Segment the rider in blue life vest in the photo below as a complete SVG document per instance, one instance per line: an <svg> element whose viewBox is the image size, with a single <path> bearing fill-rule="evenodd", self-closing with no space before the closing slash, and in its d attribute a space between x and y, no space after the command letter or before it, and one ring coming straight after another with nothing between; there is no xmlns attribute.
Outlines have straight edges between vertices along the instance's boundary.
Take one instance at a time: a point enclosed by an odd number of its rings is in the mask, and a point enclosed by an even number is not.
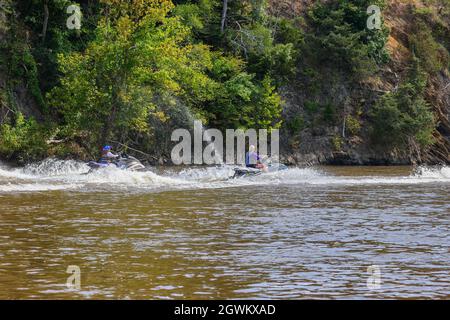
<svg viewBox="0 0 450 320"><path fill-rule="evenodd" d="M114 154L111 152L112 148L111 146L105 146L102 150L102 155L99 161L99 163L106 164L113 162L111 161L113 160L119 157L119 156Z"/></svg>
<svg viewBox="0 0 450 320"><path fill-rule="evenodd" d="M262 159L258 153L256 151L256 147L253 145L251 145L249 149L249 152L246 153L246 167L251 168L261 169L265 169L265 165L261 162L263 160Z"/></svg>

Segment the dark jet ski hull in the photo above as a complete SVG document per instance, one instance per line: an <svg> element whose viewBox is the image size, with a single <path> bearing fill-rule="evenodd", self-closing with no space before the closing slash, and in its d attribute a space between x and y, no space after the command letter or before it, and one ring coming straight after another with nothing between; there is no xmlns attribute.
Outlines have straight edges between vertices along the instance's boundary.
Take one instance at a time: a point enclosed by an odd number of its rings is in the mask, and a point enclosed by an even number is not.
<svg viewBox="0 0 450 320"><path fill-rule="evenodd" d="M234 174L233 178L238 178L247 177L258 176L262 174L267 173L282 171L286 170L289 168L285 165L281 164L278 164L274 165L269 165L267 169L269 170L267 172L260 169L250 168L235 168L234 170L235 174Z"/></svg>
<svg viewBox="0 0 450 320"><path fill-rule="evenodd" d="M88 165L91 169L91 171L109 167L114 166L122 170L137 171L141 171L145 170L145 166L137 159L133 157L129 156L125 158L123 158L117 159L117 160L110 163L100 163L92 161L88 163Z"/></svg>
<svg viewBox="0 0 450 320"><path fill-rule="evenodd" d="M260 175L264 172L262 170L250 168L236 168L234 170L235 173L232 179L245 177L256 176Z"/></svg>
<svg viewBox="0 0 450 320"><path fill-rule="evenodd" d="M88 163L88 166L92 169L96 169L105 168L113 164L105 164L99 163L92 161Z"/></svg>
<svg viewBox="0 0 450 320"><path fill-rule="evenodd" d="M137 159L133 157L129 156L127 158L123 158L116 162L116 164L120 169L132 171L140 171L145 170L145 166Z"/></svg>

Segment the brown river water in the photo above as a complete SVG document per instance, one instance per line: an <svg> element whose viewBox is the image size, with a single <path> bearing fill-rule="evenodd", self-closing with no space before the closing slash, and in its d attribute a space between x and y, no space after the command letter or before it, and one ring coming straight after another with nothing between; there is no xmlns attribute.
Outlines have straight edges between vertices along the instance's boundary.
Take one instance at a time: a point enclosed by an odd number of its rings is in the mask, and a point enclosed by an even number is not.
<svg viewBox="0 0 450 320"><path fill-rule="evenodd" d="M49 160L19 170L0 166L0 299L343 299L414 298L450 299L450 168L370 167L338 167L292 168L286 171L257 177L231 180L232 167L155 171L141 174L109 169L83 176L87 169L84 164L70 161ZM80 269L79 288L67 287L69 265ZM378 270L375 287L373 270Z"/></svg>

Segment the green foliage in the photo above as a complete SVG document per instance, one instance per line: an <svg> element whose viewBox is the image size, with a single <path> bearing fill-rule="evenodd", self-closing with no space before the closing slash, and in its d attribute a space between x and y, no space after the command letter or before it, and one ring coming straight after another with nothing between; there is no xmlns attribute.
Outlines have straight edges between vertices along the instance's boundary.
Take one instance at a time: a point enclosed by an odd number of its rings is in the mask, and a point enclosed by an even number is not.
<svg viewBox="0 0 450 320"><path fill-rule="evenodd" d="M222 0L148 0L126 1L118 0L80 1L83 17L81 30L69 30L66 26L68 0L48 1L49 17L45 40L42 33L45 10L41 0L16 1L4 0L0 17L0 31L7 36L0 44L0 72L8 78L0 100L2 110L18 111L15 102L17 91L26 89L32 95L45 119L58 125L58 139L68 138L71 144L58 146L57 154L79 150L76 141L82 140L92 151L108 139L131 143L149 153L158 148L168 150L167 138L174 128L191 126L193 119L202 119L208 126L220 128L280 128L281 122L282 101L278 92L282 86L302 91L305 114L287 118L286 128L294 135L309 126L322 135L323 127L336 125L339 115L347 114L336 108L346 97L334 93L346 81L350 89L358 81L377 72L389 59L385 46L389 30L367 30L366 23L368 18L367 7L374 4L384 8L385 0L335 0L314 2L304 17L293 19L270 15L267 0L230 1L224 32L221 31ZM371 115L374 141L391 146L405 146L411 139L425 146L432 144L435 121L424 98L425 79L420 69L433 74L449 66L449 34L448 21L450 6L448 0L426 0L441 10L418 9L413 12L414 24L409 37L411 50L417 58L410 76L399 89L380 98ZM2 120L1 153L9 157L31 158L38 155L44 156L46 147L37 137L46 135L47 129L32 120L18 116ZM346 130L351 135L360 134L363 117L354 111L346 119ZM335 137L332 142L335 151L342 149L342 139ZM34 143L22 143L28 139L35 139ZM36 149L30 149L27 145L37 145Z"/></svg>
<svg viewBox="0 0 450 320"><path fill-rule="evenodd" d="M163 3L158 7L153 0L130 4L122 3L110 8L113 16L102 19L97 27L95 40L91 42L83 53L60 54L59 59L60 69L64 76L59 87L55 88L49 96L52 106L62 113L69 133L77 134L81 131L91 132L90 137L93 143L104 142L118 132L124 139L134 132L149 133L147 119L151 112L155 111L155 96L158 92L183 94L183 90L189 90L196 86L200 86L208 80L200 73L205 67L200 60L195 59L191 62L192 55L201 54L201 50L193 46L183 46L182 42L187 38L188 29L180 23L178 18L165 18L170 7ZM183 87L181 82L186 79L190 79L191 88Z"/></svg>
<svg viewBox="0 0 450 320"><path fill-rule="evenodd" d="M0 33L6 33L10 29L8 23L8 16L12 14L13 14L13 9L11 0L3 0L0 4Z"/></svg>
<svg viewBox="0 0 450 320"><path fill-rule="evenodd" d="M24 76L26 80L31 93L35 99L38 105L43 109L45 108L45 104L44 100L39 84L37 64L34 58L26 46L22 53L22 59L21 63L24 70ZM14 66L15 70L19 70L20 67L17 64ZM17 57L18 51L13 56Z"/></svg>
<svg viewBox="0 0 450 320"><path fill-rule="evenodd" d="M201 31L204 27L204 22L201 18L201 13L202 13L200 8L198 5L190 4L183 4L185 5L180 5L176 6L172 14L182 17L184 24L185 24L190 27L194 30L198 30Z"/></svg>
<svg viewBox="0 0 450 320"><path fill-rule="evenodd" d="M336 109L334 105L330 103L320 104L319 102L307 100L304 104L304 108L311 117L316 120L323 123L328 124L333 124L336 120Z"/></svg>
<svg viewBox="0 0 450 320"><path fill-rule="evenodd" d="M272 18L273 21L271 22L275 24L275 29L274 38L277 43L282 43L286 44L288 43L292 44L296 48L300 48L304 41L304 34L302 30L303 26L301 25L302 21L298 20L292 20L284 18Z"/></svg>
<svg viewBox="0 0 450 320"><path fill-rule="evenodd" d="M430 73L434 73L439 71L448 67L450 61L450 57L448 51L434 39L431 29L423 22L418 22L416 28L416 32L410 36L411 50L419 60L421 65L426 71Z"/></svg>
<svg viewBox="0 0 450 320"><path fill-rule="evenodd" d="M360 132L361 128L361 123L355 118L351 115L350 115L346 117L346 128L350 135L354 136L358 134Z"/></svg>
<svg viewBox="0 0 450 320"><path fill-rule="evenodd" d="M433 133L436 127L436 121L434 116L424 98L424 91L426 84L426 76L421 70L416 59L409 80L401 85L397 92L384 94L374 107L372 114L372 122L373 128L372 135L375 142L390 147L405 147L411 140L417 142L421 147L426 147L434 143Z"/></svg>
<svg viewBox="0 0 450 320"><path fill-rule="evenodd" d="M220 29L222 8L222 0L204 0L196 3L189 1L178 1L174 13L182 17L186 24L192 27L198 38L220 50L229 50L236 56L242 57L247 63L247 71L256 75L257 80L262 80L269 75L277 84L285 82L295 74L296 68L295 62L298 56L298 43L302 41L300 29L295 27L292 22L286 19L273 19L266 13L266 0L258 0L229 1L225 32L223 34Z"/></svg>
<svg viewBox="0 0 450 320"><path fill-rule="evenodd" d="M433 11L432 8L428 7L424 7L420 8L415 8L415 9L414 13L418 15L426 16L432 14Z"/></svg>
<svg viewBox="0 0 450 320"><path fill-rule="evenodd" d="M229 58L220 57L214 61L212 70L213 72L212 77L222 82L217 89L215 99L205 108L210 114L210 120L211 124L219 128L278 128L280 124L279 119L282 109L281 100L272 84L272 80L268 77L264 78L261 82L254 79L254 76L247 73L243 70L243 62L235 58Z"/></svg>
<svg viewBox="0 0 450 320"><path fill-rule="evenodd" d="M199 0L195 4L190 2L177 4L172 13L173 14L181 17L184 24L192 28L193 32L197 34L202 34L207 32L208 24L211 23L211 17L214 13L214 10L218 10L213 0Z"/></svg>
<svg viewBox="0 0 450 320"><path fill-rule="evenodd" d="M314 101L309 101L309 100L305 102L304 106L306 111L311 114L315 113L321 108L320 104Z"/></svg>
<svg viewBox="0 0 450 320"><path fill-rule="evenodd" d="M57 55L61 53L66 53L74 51L80 51L85 48L85 44L93 38L93 29L91 26L96 24L100 10L100 6L98 2L90 1L86 2L82 1L78 2L81 7L82 15L82 28L79 30L69 30L65 24L69 16L66 11L69 5L77 3L70 0L59 0L47 1L49 15L47 29L44 39L43 30L43 24L45 11L42 0L17 1L16 9L22 18L21 22L25 25L19 28L26 29L28 33L27 38L30 45L30 52L39 67L38 79L40 89L43 93L47 92L57 84L59 75L57 68Z"/></svg>
<svg viewBox="0 0 450 320"><path fill-rule="evenodd" d="M381 30L368 30L366 26L368 15L365 13L369 5L377 4L383 7L384 1L367 1L369 0L347 1L330 1L326 3L319 3L315 4L308 14L308 24L312 28L312 32L307 34L303 51L311 62L318 66L327 66L342 72L351 74L357 77L363 77L372 74L377 71L380 65L388 62L388 55L385 49L385 44L387 40L388 31L384 28Z"/></svg>
<svg viewBox="0 0 450 320"><path fill-rule="evenodd" d="M44 110L45 103L39 84L39 80L38 65L31 52L30 45L26 42L24 42L23 36L20 31L20 26L15 19L16 12L13 7L10 7L10 14L4 17L9 23L9 30L5 36L6 39L0 45L0 72L5 73L10 80L8 86L14 88L25 84L37 104Z"/></svg>
<svg viewBox="0 0 450 320"><path fill-rule="evenodd" d="M328 103L327 104L323 106L323 119L326 123L331 124L335 123L336 119L336 112L335 108L332 104Z"/></svg>
<svg viewBox="0 0 450 320"><path fill-rule="evenodd" d="M342 150L343 142L342 138L341 137L336 135L331 140L334 150L339 152L340 151Z"/></svg>
<svg viewBox="0 0 450 320"><path fill-rule="evenodd" d="M424 69L430 73L438 72L446 68L450 69L450 26L448 22L450 18L450 1L446 0L428 0L424 2L431 7L414 8L413 32L410 36L411 51L421 60L421 64Z"/></svg>
<svg viewBox="0 0 450 320"><path fill-rule="evenodd" d="M16 119L12 125L7 123L0 125L0 154L8 159L13 158L20 159L23 161L29 161L37 159L46 155L47 149L47 145L45 141L45 138L47 134L47 130L41 125L36 122L33 118L27 119L20 113L16 115Z"/></svg>
<svg viewBox="0 0 450 320"><path fill-rule="evenodd" d="M280 44L274 43L274 34L271 29L259 23L254 23L229 33L228 40L237 53L243 56L248 61L249 69L260 77L267 75L274 77L280 82L284 82L294 75L296 68L295 64L296 56L296 51L292 43Z"/></svg>
<svg viewBox="0 0 450 320"><path fill-rule="evenodd" d="M190 122L195 117L203 119L220 128L254 127L270 128L279 126L279 116L281 112L281 101L269 76L259 80L245 71L245 63L237 58L224 56L214 52L206 45L193 43L191 28L184 24L181 15L194 8L186 4L182 11L172 17L168 15L171 6L169 1L143 0L139 2L125 3L114 0L104 1L111 6L112 15L100 20L96 32L96 38L88 44L85 51L59 55L58 63L63 76L58 87L54 88L49 96L50 104L63 115L65 134L89 136L89 143L93 146L113 138L122 141L128 141L137 136L149 142L156 129L151 127L165 123L168 128L172 121ZM179 102L186 104L185 120L180 119Z"/></svg>
<svg viewBox="0 0 450 320"><path fill-rule="evenodd" d="M381 97L373 109L373 138L377 143L382 144L392 145L401 143L405 137L403 135L403 131L405 123L403 119L404 115L399 108L397 99L395 95L391 93L388 93Z"/></svg>
<svg viewBox="0 0 450 320"><path fill-rule="evenodd" d="M286 125L287 127L292 134L297 134L305 128L305 122L303 117L301 116L296 116L292 118L286 123Z"/></svg>

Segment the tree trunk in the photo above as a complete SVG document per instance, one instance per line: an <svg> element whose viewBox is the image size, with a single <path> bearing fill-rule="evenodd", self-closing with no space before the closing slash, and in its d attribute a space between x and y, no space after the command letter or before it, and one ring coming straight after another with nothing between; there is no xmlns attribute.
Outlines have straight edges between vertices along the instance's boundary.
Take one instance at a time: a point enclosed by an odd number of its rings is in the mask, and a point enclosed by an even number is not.
<svg viewBox="0 0 450 320"><path fill-rule="evenodd" d="M113 86L112 93L112 102L111 100L112 105L110 113L103 125L103 126L100 139L100 143L102 147L106 145L108 141L111 137L111 134L114 128L114 125L119 107L118 97L117 92L117 87Z"/></svg>
<svg viewBox="0 0 450 320"><path fill-rule="evenodd" d="M223 8L221 22L221 33L224 33L225 29L226 20L227 18L228 4L228 0L223 0Z"/></svg>
<svg viewBox="0 0 450 320"><path fill-rule="evenodd" d="M49 14L48 1L49 0L44 0L44 18L42 32L42 43L44 43L45 42L48 25Z"/></svg>
<svg viewBox="0 0 450 320"><path fill-rule="evenodd" d="M346 126L347 116L344 116L343 124L342 135L343 138L346 138Z"/></svg>
<svg viewBox="0 0 450 320"><path fill-rule="evenodd" d="M110 138L111 138L111 134L112 132L115 119L116 119L117 107L114 105L112 108L111 113L106 121L103 126L102 135L100 139L100 143L101 147L105 146Z"/></svg>

